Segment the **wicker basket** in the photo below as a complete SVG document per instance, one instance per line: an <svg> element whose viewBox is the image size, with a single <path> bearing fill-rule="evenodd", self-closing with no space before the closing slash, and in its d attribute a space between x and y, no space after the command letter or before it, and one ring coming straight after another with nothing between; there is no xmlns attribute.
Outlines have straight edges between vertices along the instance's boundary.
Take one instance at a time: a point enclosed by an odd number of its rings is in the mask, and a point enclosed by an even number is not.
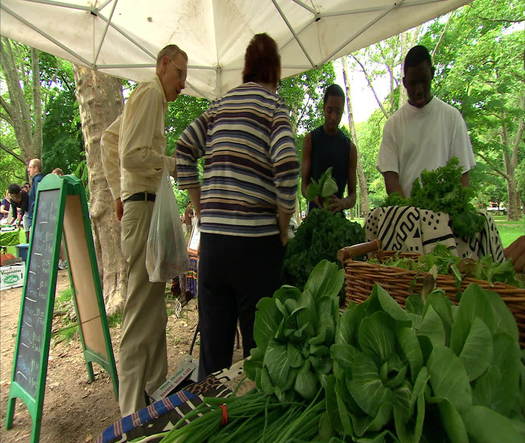
<svg viewBox="0 0 525 443"><path fill-rule="evenodd" d="M434 280L430 274L417 272L400 268L354 260L354 258L365 254L374 254L381 262L395 254L401 257L417 258L420 254L408 253L401 253L381 250L379 239L374 241L343 248L338 253L338 259L343 264L345 271L345 280L346 302L353 301L360 303L367 299L375 283L380 284L400 305L404 306L405 300L410 294L420 293L424 285ZM469 284L474 283L485 289L498 293L514 315L519 329L521 347L525 349L525 289L521 289L502 283L493 283L468 277L463 279L459 290L453 276L439 274L435 282L436 287L443 290L453 303L457 304L456 295L458 291L463 291Z"/></svg>

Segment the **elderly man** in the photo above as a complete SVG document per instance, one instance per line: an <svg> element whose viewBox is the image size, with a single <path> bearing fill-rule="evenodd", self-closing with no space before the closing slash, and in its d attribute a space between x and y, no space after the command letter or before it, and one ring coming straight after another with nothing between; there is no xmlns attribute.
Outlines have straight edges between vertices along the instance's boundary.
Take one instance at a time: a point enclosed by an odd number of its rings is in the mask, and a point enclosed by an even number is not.
<svg viewBox="0 0 525 443"><path fill-rule="evenodd" d="M32 225L33 214L37 191L38 185L44 176L42 169L41 160L36 158L29 161L28 168L27 168L29 176L31 179L31 186L29 194L28 206L28 210L24 216L23 223L27 242L29 242L30 233L30 229Z"/></svg>
<svg viewBox="0 0 525 443"><path fill-rule="evenodd" d="M157 58L156 75L150 82L140 84L128 99L121 117L106 130L102 140L105 159L103 163L107 177L120 177L120 181L108 180L115 201L116 213L122 224L121 235L122 251L128 267L127 299L124 308L120 352L119 401L122 414L127 415L145 406L147 401L147 395L156 390L165 379L167 371L166 328L167 316L164 298L165 283L150 283L145 264L146 245L156 192L159 185L164 165L168 164L170 173L175 174L175 159L165 155L166 143L164 132L164 120L168 102L175 100L184 88L187 70L187 54L175 45L168 45L160 51ZM107 161L118 139L118 160Z"/></svg>

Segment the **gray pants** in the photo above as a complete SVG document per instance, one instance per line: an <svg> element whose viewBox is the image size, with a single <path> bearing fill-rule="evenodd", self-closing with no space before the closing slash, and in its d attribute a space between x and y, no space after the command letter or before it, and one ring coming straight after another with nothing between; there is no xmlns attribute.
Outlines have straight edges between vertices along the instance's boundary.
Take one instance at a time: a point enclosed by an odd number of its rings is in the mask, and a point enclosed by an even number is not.
<svg viewBox="0 0 525 443"><path fill-rule="evenodd" d="M166 325L168 321L164 296L165 283L150 283L145 265L146 247L149 228L154 202L131 201L124 204L124 213L121 222L121 239L122 251L127 264L128 279L127 296L124 308L120 349L119 402L122 416L130 414L145 406L144 392L151 394L165 381L167 370Z"/></svg>

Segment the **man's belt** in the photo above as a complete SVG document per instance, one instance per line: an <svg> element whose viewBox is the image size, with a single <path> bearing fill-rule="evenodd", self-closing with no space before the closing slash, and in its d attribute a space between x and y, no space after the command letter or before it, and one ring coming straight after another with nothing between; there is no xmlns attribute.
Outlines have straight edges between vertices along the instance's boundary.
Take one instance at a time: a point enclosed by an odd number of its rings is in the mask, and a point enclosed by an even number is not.
<svg viewBox="0 0 525 443"><path fill-rule="evenodd" d="M144 192L140 192L132 195L125 199L124 200L123 202L134 201L155 201L156 195L152 193Z"/></svg>

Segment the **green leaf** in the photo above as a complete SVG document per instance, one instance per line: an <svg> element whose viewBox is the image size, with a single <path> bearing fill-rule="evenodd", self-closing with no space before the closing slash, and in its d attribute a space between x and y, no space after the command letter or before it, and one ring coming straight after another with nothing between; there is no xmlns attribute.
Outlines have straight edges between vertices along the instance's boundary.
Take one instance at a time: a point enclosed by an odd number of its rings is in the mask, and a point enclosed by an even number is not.
<svg viewBox="0 0 525 443"><path fill-rule="evenodd" d="M416 378L413 388L410 400L410 408L412 408L420 394L424 393L429 379L430 378L427 367L422 367L422 368Z"/></svg>
<svg viewBox="0 0 525 443"><path fill-rule="evenodd" d="M274 387L272 381L269 376L267 368L262 367L261 371L260 386L259 386L262 391L266 394L270 395L274 393Z"/></svg>
<svg viewBox="0 0 525 443"><path fill-rule="evenodd" d="M484 406L472 406L463 413L463 419L465 423L468 434L477 442L484 443L523 443L523 436L516 429L512 420Z"/></svg>
<svg viewBox="0 0 525 443"><path fill-rule="evenodd" d="M492 334L505 333L517 341L518 339L518 331L515 319L508 308L497 293L483 289L476 285L470 284L464 292L461 298L458 311L452 328L451 341L451 347L458 356L463 346L469 332L474 318L479 317L486 325Z"/></svg>
<svg viewBox="0 0 525 443"><path fill-rule="evenodd" d="M276 307L274 299L270 298L262 298L257 304L257 309L255 317L254 330L254 336L256 344L264 350L267 346L269 341L273 338L279 326L282 316Z"/></svg>
<svg viewBox="0 0 525 443"><path fill-rule="evenodd" d="M421 392L417 399L417 403L415 420L411 417L406 416L404 408L398 404L394 404L393 413L396 433L400 443L417 443L421 441L422 434L425 415L425 401L424 394ZM413 425L413 429L409 429L412 427Z"/></svg>
<svg viewBox="0 0 525 443"><path fill-rule="evenodd" d="M458 443L469 443L466 429L462 418L457 409L446 399L442 399L438 404L438 408L443 426L451 442Z"/></svg>
<svg viewBox="0 0 525 443"><path fill-rule="evenodd" d="M469 380L473 381L484 373L488 367L492 359L493 346L491 334L484 322L479 318L475 318L472 325L462 350L459 356L462 361L469 376Z"/></svg>
<svg viewBox="0 0 525 443"><path fill-rule="evenodd" d="M304 361L304 360L299 350L293 344L289 343L287 344L288 362L291 368L297 368L301 367Z"/></svg>
<svg viewBox="0 0 525 443"><path fill-rule="evenodd" d="M422 315L424 310L424 304L422 298L419 294L414 294L409 296L408 296L405 301L405 307L406 311L410 313Z"/></svg>
<svg viewBox="0 0 525 443"><path fill-rule="evenodd" d="M361 350L367 354L375 357L377 362L383 362L389 359L391 355L395 352L396 341L393 329L393 323L390 317L382 311L378 311L370 316L363 319L360 325L358 333L358 339Z"/></svg>
<svg viewBox="0 0 525 443"><path fill-rule="evenodd" d="M342 381L336 380L335 390L337 403L337 407L339 412L339 418L342 425L343 431L343 435L349 436L353 436L353 428L350 417L351 416L350 412L347 407L345 399L344 390L341 385L342 385Z"/></svg>
<svg viewBox="0 0 525 443"><path fill-rule="evenodd" d="M377 367L372 358L361 352L360 356L353 361L351 367L352 379L346 383L348 390L359 407L370 416L375 417L382 403L391 397L391 391L384 386L379 376Z"/></svg>
<svg viewBox="0 0 525 443"><path fill-rule="evenodd" d="M446 334L443 322L432 306L428 305L427 309L418 327L417 332L418 335L426 336L431 342L433 346L440 345L445 345L446 341Z"/></svg>
<svg viewBox="0 0 525 443"><path fill-rule="evenodd" d="M375 285L372 291L376 293L380 304L383 310L392 318L397 321L410 323L410 318L407 314L395 300L390 296L388 292L379 285Z"/></svg>
<svg viewBox="0 0 525 443"><path fill-rule="evenodd" d="M330 297L337 297L344 283L344 275L343 270L338 268L337 264L325 260L323 260L314 267L303 290L311 292L314 302L316 302L323 296Z"/></svg>
<svg viewBox="0 0 525 443"><path fill-rule="evenodd" d="M506 416L510 416L520 410L520 400L523 392L520 388L520 375L523 365L520 360L520 351L516 342L506 334L502 333L494 336L494 350L491 364L485 373L474 382L474 397L476 404L486 406Z"/></svg>
<svg viewBox="0 0 525 443"><path fill-rule="evenodd" d="M408 362L410 367L412 379L414 380L416 376L420 371L423 364L423 354L415 332L413 328L405 327L397 327L397 339L402 353Z"/></svg>
<svg viewBox="0 0 525 443"><path fill-rule="evenodd" d="M268 369L268 373L274 385L282 389L287 384L290 367L289 365L288 358L287 346L279 343L273 340L268 344L263 362L263 365Z"/></svg>
<svg viewBox="0 0 525 443"><path fill-rule="evenodd" d="M430 376L430 384L436 397L447 399L461 412L467 409L472 403L472 395L471 388L466 370L461 360L456 356L452 350L443 346L435 345L427 363Z"/></svg>
<svg viewBox="0 0 525 443"><path fill-rule="evenodd" d="M337 405L336 390L336 381L335 376L331 375L326 378L325 395L325 408L329 417L331 422L332 428L338 432L342 432L342 426Z"/></svg>
<svg viewBox="0 0 525 443"><path fill-rule="evenodd" d="M305 400L312 400L318 392L319 388L319 384L318 379L315 374L311 370L309 361L306 361L302 368L298 372L294 387L295 391L302 396Z"/></svg>
<svg viewBox="0 0 525 443"><path fill-rule="evenodd" d="M427 306L431 306L434 310L439 316L443 324L445 332L446 342L447 344L452 324L452 320L451 301L440 291L433 291L427 298Z"/></svg>

